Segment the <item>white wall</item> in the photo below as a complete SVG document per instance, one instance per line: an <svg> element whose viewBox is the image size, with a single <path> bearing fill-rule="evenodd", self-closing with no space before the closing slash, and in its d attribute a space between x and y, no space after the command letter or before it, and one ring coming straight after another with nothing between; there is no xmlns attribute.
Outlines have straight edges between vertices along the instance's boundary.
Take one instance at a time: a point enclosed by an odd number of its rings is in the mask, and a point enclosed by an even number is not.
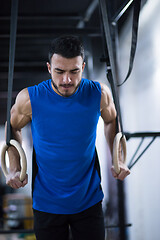
<svg viewBox="0 0 160 240"><path fill-rule="evenodd" d="M155 131L160 132L160 51L160 0L148 0L148 2L143 9L140 16L138 46L132 74L128 81L122 86L120 91L121 95L121 107L123 115L124 130L130 132L134 132ZM160 138L157 138L155 141L139 161L132 169L131 174L126 181L127 185L127 199L128 219L133 225L129 230L129 240L160 240L160 210L159 206L160 200L160 175L159 171L160 167ZM130 48L130 40L131 36L128 34L130 27L130 22L122 34L120 44L120 59L121 79L124 79L127 69L129 60L128 59ZM129 140L127 144L128 150L128 160L130 159L140 140L139 138ZM147 143L150 139L145 140L143 147L145 147Z"/></svg>

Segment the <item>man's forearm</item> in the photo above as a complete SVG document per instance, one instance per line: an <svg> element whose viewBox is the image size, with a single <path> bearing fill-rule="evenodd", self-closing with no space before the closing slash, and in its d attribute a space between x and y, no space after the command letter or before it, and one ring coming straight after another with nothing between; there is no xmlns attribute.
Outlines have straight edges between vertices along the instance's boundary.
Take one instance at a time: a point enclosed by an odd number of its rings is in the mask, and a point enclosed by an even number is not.
<svg viewBox="0 0 160 240"><path fill-rule="evenodd" d="M9 146L9 147L7 151L9 159L10 169L11 173L13 171L19 171L21 170L20 163L20 159L19 154L17 150L14 146ZM21 130L17 130L13 128L11 128L12 134L12 138L19 142L21 145L22 143L22 141ZM5 132L7 132L7 123L5 127Z"/></svg>
<svg viewBox="0 0 160 240"><path fill-rule="evenodd" d="M11 126L11 134L12 138L19 142L21 145L22 143L22 137L21 130L18 130ZM7 123L6 121L5 128L5 136L7 136Z"/></svg>
<svg viewBox="0 0 160 240"><path fill-rule="evenodd" d="M112 156L113 148L113 144L116 133L116 120L114 120L111 122L106 124L105 122L104 125L104 129L105 137L107 141L111 154Z"/></svg>

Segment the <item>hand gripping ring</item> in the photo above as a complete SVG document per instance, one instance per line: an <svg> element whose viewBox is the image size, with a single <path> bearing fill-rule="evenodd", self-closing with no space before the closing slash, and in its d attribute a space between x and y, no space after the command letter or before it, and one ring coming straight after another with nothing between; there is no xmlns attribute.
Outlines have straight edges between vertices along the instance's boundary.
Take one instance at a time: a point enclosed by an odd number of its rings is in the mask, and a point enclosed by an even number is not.
<svg viewBox="0 0 160 240"><path fill-rule="evenodd" d="M119 160L119 145L122 144L123 160L124 164L126 161L127 152L126 143L126 139L124 135L123 136L121 132L120 132L118 133L117 133L114 139L113 146L113 165L116 173L118 174L120 173Z"/></svg>
<svg viewBox="0 0 160 240"><path fill-rule="evenodd" d="M18 141L12 139L11 141L10 139L10 145L14 146L17 150L20 156L21 168L20 177L20 181L23 181L25 179L27 168L27 162L25 153L23 149L19 143L20 142L16 142ZM6 144L4 144L3 148L2 146L1 159L1 167L3 172L5 176L5 178L8 174L8 173L5 160L5 155L7 150L9 146Z"/></svg>

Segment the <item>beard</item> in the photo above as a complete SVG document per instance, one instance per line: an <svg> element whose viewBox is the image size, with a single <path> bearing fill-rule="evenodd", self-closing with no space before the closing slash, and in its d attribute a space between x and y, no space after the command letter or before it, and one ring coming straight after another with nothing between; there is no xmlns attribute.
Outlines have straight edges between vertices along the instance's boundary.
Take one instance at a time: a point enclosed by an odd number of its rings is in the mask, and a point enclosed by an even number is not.
<svg viewBox="0 0 160 240"><path fill-rule="evenodd" d="M64 97L68 97L74 94L77 90L81 83L81 80L75 87L74 84L61 84L58 86L53 80L52 78L52 83L54 87L60 95ZM69 87L74 87L74 89L72 93L68 93L67 88ZM61 92L59 88L62 87L66 88L66 92L64 93Z"/></svg>

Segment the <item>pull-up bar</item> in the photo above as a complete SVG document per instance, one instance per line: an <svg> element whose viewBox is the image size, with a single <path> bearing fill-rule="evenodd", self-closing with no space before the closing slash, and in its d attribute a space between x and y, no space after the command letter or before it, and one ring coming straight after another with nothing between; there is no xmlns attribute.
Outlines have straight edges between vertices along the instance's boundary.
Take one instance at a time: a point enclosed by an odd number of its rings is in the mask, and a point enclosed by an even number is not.
<svg viewBox="0 0 160 240"><path fill-rule="evenodd" d="M126 139L129 140L131 138L135 138L144 137L142 138L147 137L160 137L160 132L139 132L133 133L125 132Z"/></svg>
<svg viewBox="0 0 160 240"><path fill-rule="evenodd" d="M130 0L120 11L120 12L115 15L112 19L114 19L112 21L112 25L118 24L117 23L123 15L131 5L133 2L133 0Z"/></svg>

